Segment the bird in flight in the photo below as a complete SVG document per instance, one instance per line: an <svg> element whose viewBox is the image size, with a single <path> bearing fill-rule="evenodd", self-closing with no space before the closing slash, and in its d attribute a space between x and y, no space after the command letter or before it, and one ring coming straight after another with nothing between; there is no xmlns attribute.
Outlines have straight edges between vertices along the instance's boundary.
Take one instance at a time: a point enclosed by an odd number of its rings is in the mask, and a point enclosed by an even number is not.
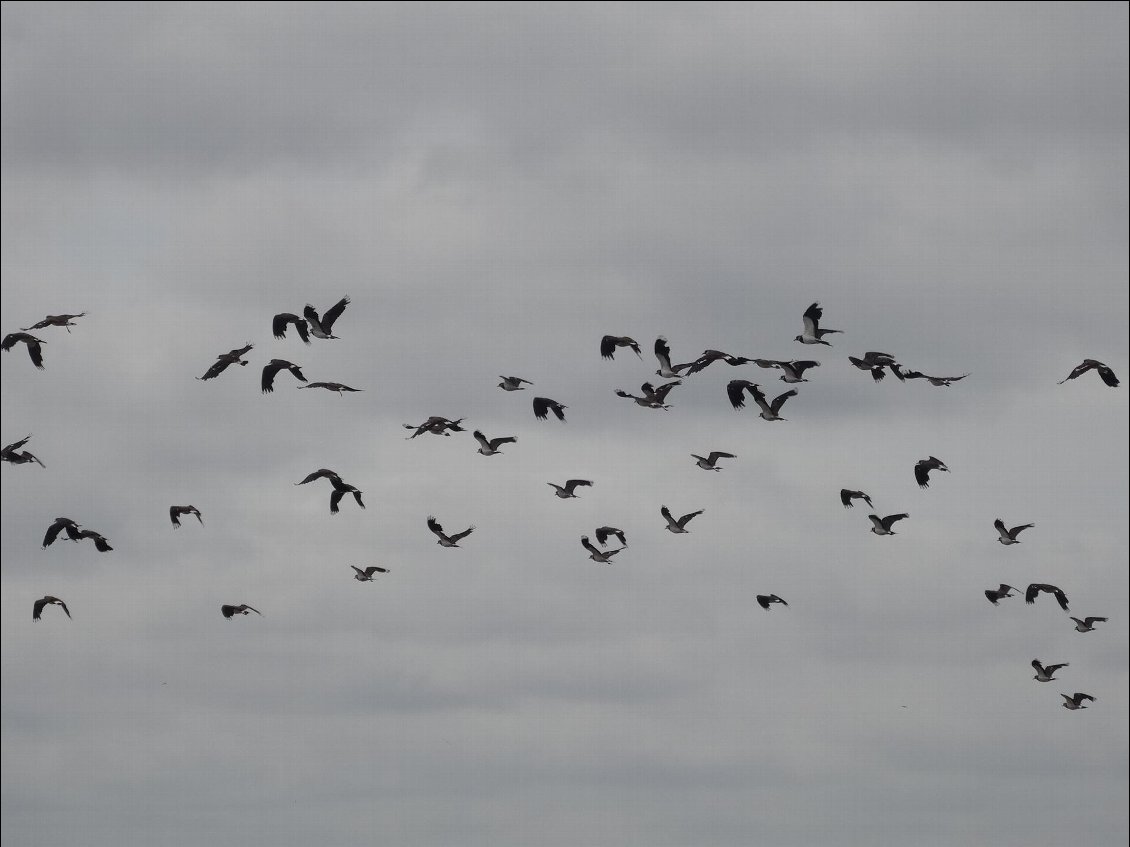
<svg viewBox="0 0 1130 847"><path fill-rule="evenodd" d="M659 336L654 344L654 353L661 367L655 373L666 379L679 379L683 372L693 367L694 363L686 363L672 366L669 346L666 337Z"/></svg>
<svg viewBox="0 0 1130 847"><path fill-rule="evenodd" d="M604 526L596 529L595 533L597 541L602 547L607 545L608 537L615 536L624 547L628 546L626 541L625 532L621 529L609 526Z"/></svg>
<svg viewBox="0 0 1130 847"><path fill-rule="evenodd" d="M676 380L654 387L650 382L642 384L641 389L643 396L635 396L618 388L614 392L618 397L633 399L636 404L646 408L661 409L670 409L665 403L667 394L675 387L682 384L681 380Z"/></svg>
<svg viewBox="0 0 1130 847"><path fill-rule="evenodd" d="M1044 666L1039 660L1035 659L1031 662L1032 667L1036 670L1036 674L1033 678L1038 681L1045 682L1054 680L1054 673L1061 668L1069 666L1069 663L1064 663Z"/></svg>
<svg viewBox="0 0 1130 847"><path fill-rule="evenodd" d="M753 359L753 363L764 369L777 368L784 373L778 378L788 384L793 384L809 381L803 375L806 370L820 366L819 362L808 360L799 360L785 361L761 359Z"/></svg>
<svg viewBox="0 0 1130 847"><path fill-rule="evenodd" d="M561 421L565 422L564 410L568 407L551 399L542 397L535 397L532 402L535 417L540 420L547 420L549 410Z"/></svg>
<svg viewBox="0 0 1130 847"><path fill-rule="evenodd" d="M684 515L677 520L674 519L672 514L666 505L661 507L661 514L667 522L666 530L676 534L684 534L690 531L686 529L686 525L695 517L704 513L705 510L700 510Z"/></svg>
<svg viewBox="0 0 1130 847"><path fill-rule="evenodd" d="M564 486L559 486L552 482L546 483L555 489L555 495L559 498L563 499L576 498L575 489L582 486L587 487L594 485L591 481L580 479L570 479L565 482Z"/></svg>
<svg viewBox="0 0 1130 847"><path fill-rule="evenodd" d="M819 328L819 322L824 314L818 303L814 303L803 313L804 332L800 335L796 336L795 340L803 344L823 344L827 346L831 346L830 342L823 341L825 335L843 332L839 330L825 329Z"/></svg>
<svg viewBox="0 0 1130 847"><path fill-rule="evenodd" d="M590 559L598 563L610 563L612 557L625 549L625 546L611 550L602 551L590 543L589 537L586 535L581 537L582 546L590 553Z"/></svg>
<svg viewBox="0 0 1130 847"><path fill-rule="evenodd" d="M1068 376L1057 384L1062 384L1069 380L1075 379L1092 369L1096 370L1103 382L1110 387L1118 387L1120 383L1119 380L1110 367L1103 363L1092 359L1085 359L1082 363L1074 368Z"/></svg>
<svg viewBox="0 0 1130 847"><path fill-rule="evenodd" d="M710 349L703 352L694 362L690 363L687 375L692 375L702 371L715 362L723 361L732 366L739 366L756 361L747 357L735 356L721 351Z"/></svg>
<svg viewBox="0 0 1130 847"><path fill-rule="evenodd" d="M89 539L93 541L98 552L109 552L114 549L103 535L93 530L86 529L82 529L78 531L76 540Z"/></svg>
<svg viewBox="0 0 1130 847"><path fill-rule="evenodd" d="M1048 584L1030 584L1027 588L1025 595L1025 600L1027 604L1033 604L1039 593L1043 592L1052 594L1055 598L1060 606L1064 611L1068 611L1068 599L1063 591L1058 587Z"/></svg>
<svg viewBox="0 0 1130 847"><path fill-rule="evenodd" d="M877 535L884 536L896 534L891 527L898 521L910 517L905 513L891 515L881 518L875 514L868 515L872 523L871 532Z"/></svg>
<svg viewBox="0 0 1130 847"><path fill-rule="evenodd" d="M334 339L339 338L332 334L332 327L350 302L349 297L344 297L321 316L310 303L304 307L303 314L308 324L310 334L319 339Z"/></svg>
<svg viewBox="0 0 1130 847"><path fill-rule="evenodd" d="M250 612L254 612L261 617L261 613L256 609L245 604L237 605L221 605L221 613L225 619L230 619L236 615L246 615Z"/></svg>
<svg viewBox="0 0 1130 847"><path fill-rule="evenodd" d="M63 326L69 334L70 332L69 327L77 325L71 322L75 318L85 317L86 312L75 314L49 315L29 328L21 328L25 331L32 331L46 328L52 326Z"/></svg>
<svg viewBox="0 0 1130 847"><path fill-rule="evenodd" d="M718 472L722 469L716 466L719 459L724 458L737 458L735 454L718 451L712 451L706 458L695 454L691 454L692 458L697 459L696 463L697 467Z"/></svg>
<svg viewBox="0 0 1130 847"><path fill-rule="evenodd" d="M1095 703L1096 698L1089 694L1077 692L1072 695L1060 694L1065 700L1063 707L1070 710L1075 710L1086 709L1087 707L1081 704L1083 700L1088 700Z"/></svg>
<svg viewBox="0 0 1130 847"><path fill-rule="evenodd" d="M761 410L759 417L767 421L780 421L787 420L778 415L785 402L791 397L798 393L795 389L791 389L779 395L770 404L758 384L752 383L745 380L734 380L728 383L726 391L732 406L737 410L745 407L743 392L748 390Z"/></svg>
<svg viewBox="0 0 1130 847"><path fill-rule="evenodd" d="M43 609L48 605L59 605L66 614L68 618L72 617L64 601L56 597L50 596L45 596L33 603L33 621L40 621Z"/></svg>
<svg viewBox="0 0 1130 847"><path fill-rule="evenodd" d="M1089 632L1094 631L1094 624L1108 621L1107 617L1089 617L1082 619L1071 617L1071 620L1075 622L1075 629L1079 632Z"/></svg>
<svg viewBox="0 0 1130 847"><path fill-rule="evenodd" d="M861 370L870 371L874 381L879 382L885 378L883 368L887 366L900 380L904 378L894 357L890 354L874 351L869 351L861 358L849 356L849 362Z"/></svg>
<svg viewBox="0 0 1130 847"><path fill-rule="evenodd" d="M870 508L874 508L869 496L865 492L846 489L841 489L840 496L841 502L844 508L853 508L854 504L851 502L855 499L861 499L865 501Z"/></svg>
<svg viewBox="0 0 1130 847"><path fill-rule="evenodd" d="M904 380L925 379L932 385L938 387L948 387L954 382L959 381L969 376L969 373L954 377L940 377L930 376L916 370L903 371L899 370L897 365L893 365L892 370L899 378Z"/></svg>
<svg viewBox="0 0 1130 847"><path fill-rule="evenodd" d="M768 610L770 609L771 605L775 603L787 606L788 604L785 600L774 594L769 595L757 595L756 599L758 603L763 609Z"/></svg>
<svg viewBox="0 0 1130 847"><path fill-rule="evenodd" d="M1017 537L1019 533L1028 528L1034 527L1034 524L1029 524L1017 526L1010 529L1006 527L1003 521L999 518L993 523L999 534L998 542L1003 545L1008 546L1020 543Z"/></svg>
<svg viewBox="0 0 1130 847"><path fill-rule="evenodd" d="M497 386L506 391L516 391L525 390L521 384L534 385L531 381L519 377L511 376L500 376L501 381Z"/></svg>
<svg viewBox="0 0 1130 847"><path fill-rule="evenodd" d="M618 337L610 335L604 335L601 341L600 352L602 357L610 360L614 359L615 350L620 347L630 347L636 354L642 361L642 354L638 343L633 339L629 337Z"/></svg>
<svg viewBox="0 0 1130 847"><path fill-rule="evenodd" d="M489 439L489 441L481 431L477 430L473 432L473 436L480 445L477 452L485 456L499 455L502 452L497 449L502 445L508 443L517 443L517 438L512 436Z"/></svg>
<svg viewBox="0 0 1130 847"><path fill-rule="evenodd" d="M987 599L994 605L998 605L999 600L1009 597L1014 596L1011 592L1018 590L1006 584L1000 584L998 589L989 589L984 592Z"/></svg>
<svg viewBox="0 0 1130 847"><path fill-rule="evenodd" d="M263 369L262 373L261 386L262 393L271 393L274 389L274 380L277 373L284 369L288 370L299 380L303 382L307 381L301 371L300 366L286 360L278 359L272 359Z"/></svg>
<svg viewBox="0 0 1130 847"><path fill-rule="evenodd" d="M403 424L405 429L416 430L405 440L410 440L426 432L437 435L450 436L451 432L461 432L465 431L460 425L464 419L451 420L441 416L432 416L418 426Z"/></svg>
<svg viewBox="0 0 1130 847"><path fill-rule="evenodd" d="M467 529L459 533L449 536L445 534L442 527L432 515L427 518L427 526L438 538L437 542L440 546L447 547L458 547L458 541L471 534L475 529L473 525Z"/></svg>
<svg viewBox="0 0 1130 847"><path fill-rule="evenodd" d="M8 462L16 465L34 462L45 468L44 463L37 457L29 451L21 451L21 449L30 439L33 435L29 435L18 441L4 447L0 452L0 461Z"/></svg>
<svg viewBox="0 0 1130 847"><path fill-rule="evenodd" d="M249 363L241 357L245 355L254 347L249 341L244 347L232 350L227 353L217 356L217 361L213 363L203 376L196 379L204 381L215 378L231 365L236 364L245 366Z"/></svg>
<svg viewBox="0 0 1130 847"><path fill-rule="evenodd" d="M340 397L343 392L360 392L364 389L356 389L340 383L332 382L313 382L305 385L296 386L300 389L313 388L321 388L338 393Z"/></svg>
<svg viewBox="0 0 1130 847"><path fill-rule="evenodd" d="M64 517L58 517L47 529L42 545L43 549L45 549L52 544L60 533L65 530L69 538L76 543L81 537L79 533L80 525L71 519Z"/></svg>
<svg viewBox="0 0 1130 847"><path fill-rule="evenodd" d="M284 339L286 336L286 330L288 325L293 325L301 339L306 344L311 344L310 339L308 326L308 322L303 318L292 313L279 313L274 316L272 322L272 331L276 339Z"/></svg>
<svg viewBox="0 0 1130 847"><path fill-rule="evenodd" d="M169 510L170 519L175 529L181 526L179 518L184 515L189 514L196 516L200 524L203 524L201 514L197 508L191 505L186 506L171 506Z"/></svg>
<svg viewBox="0 0 1130 847"><path fill-rule="evenodd" d="M369 566L363 569L351 565L350 567L356 572L354 577L357 581L368 582L373 582L374 574L381 573L388 573L389 569L377 566Z"/></svg>
<svg viewBox="0 0 1130 847"><path fill-rule="evenodd" d="M16 344L21 342L25 343L30 358L34 366L38 369L44 369L41 344L46 343L41 339L24 332L9 333L0 343L0 349L8 353Z"/></svg>
<svg viewBox="0 0 1130 847"><path fill-rule="evenodd" d="M920 460L915 464L914 471L914 475L917 482L921 488L929 488L929 473L934 470L939 470L945 472L950 472L947 466L940 460L932 456L926 459Z"/></svg>

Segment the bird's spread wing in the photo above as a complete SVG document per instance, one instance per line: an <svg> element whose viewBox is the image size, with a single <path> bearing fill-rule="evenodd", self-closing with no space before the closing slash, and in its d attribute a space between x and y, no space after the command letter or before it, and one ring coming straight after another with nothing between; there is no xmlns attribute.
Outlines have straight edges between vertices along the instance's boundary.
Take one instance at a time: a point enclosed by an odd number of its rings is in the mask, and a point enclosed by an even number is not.
<svg viewBox="0 0 1130 847"><path fill-rule="evenodd" d="M343 312L350 301L349 297L344 297L339 301L324 314L321 319L321 325L324 331L328 334L330 333L333 325Z"/></svg>

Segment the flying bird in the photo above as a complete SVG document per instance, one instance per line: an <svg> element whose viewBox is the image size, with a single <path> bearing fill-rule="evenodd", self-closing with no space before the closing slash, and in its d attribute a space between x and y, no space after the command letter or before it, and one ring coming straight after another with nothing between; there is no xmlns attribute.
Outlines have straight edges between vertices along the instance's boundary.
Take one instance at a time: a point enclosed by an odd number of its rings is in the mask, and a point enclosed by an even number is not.
<svg viewBox="0 0 1130 847"><path fill-rule="evenodd" d="M417 426L403 423L404 428L414 430L413 434L405 440L410 440L425 433L430 433L436 435L450 436L451 432L461 432L466 431L460 426L464 418L451 420L441 416L431 416L421 424Z"/></svg>
<svg viewBox="0 0 1130 847"><path fill-rule="evenodd" d="M902 381L904 377L895 358L890 354L874 351L869 351L861 358L849 356L849 362L861 370L870 371L874 381L879 382L886 378L882 368L887 367Z"/></svg>
<svg viewBox="0 0 1130 847"><path fill-rule="evenodd" d="M506 391L516 391L525 390L522 386L522 384L534 385L531 381L519 377L511 376L499 376L502 381L497 386Z"/></svg>
<svg viewBox="0 0 1130 847"><path fill-rule="evenodd" d="M350 567L356 572L354 577L357 581L368 582L374 581L373 578L375 573L388 573L389 569L377 566L369 566L363 569L351 565Z"/></svg>
<svg viewBox="0 0 1130 847"><path fill-rule="evenodd" d="M787 606L788 604L785 600L774 594L769 595L757 595L756 599L758 603L763 609L768 610L770 609L771 604L778 603Z"/></svg>
<svg viewBox="0 0 1130 847"><path fill-rule="evenodd" d="M203 524L201 514L197 508L191 505L186 506L171 506L169 510L170 518L174 528L180 528L181 524L179 518L184 515L189 514L196 516L200 524Z"/></svg>
<svg viewBox="0 0 1130 847"><path fill-rule="evenodd" d="M691 454L692 458L696 459L696 465L705 470L719 471L722 469L716 466L718 460L722 458L737 458L735 454L718 451L713 451L705 458L695 454Z"/></svg>
<svg viewBox="0 0 1130 847"><path fill-rule="evenodd" d="M758 385L744 380L734 380L727 384L727 395L733 407L739 409L744 407L744 400L743 391L748 390L761 410L759 417L767 421L780 421L787 420L778 415L785 402L791 397L798 393L795 389L791 389L779 395L770 404Z"/></svg>
<svg viewBox="0 0 1130 847"><path fill-rule="evenodd" d="M690 531L686 529L686 525L695 517L704 513L705 510L700 510L684 515L676 521L673 517L669 509L665 505L661 507L661 514L667 522L666 530L676 534L684 534Z"/></svg>
<svg viewBox="0 0 1130 847"><path fill-rule="evenodd" d="M1088 700L1095 703L1096 698L1086 693L1077 692L1070 696L1060 693L1065 700L1063 707L1070 710L1075 710L1086 709L1087 707L1081 704L1083 700Z"/></svg>
<svg viewBox="0 0 1130 847"><path fill-rule="evenodd" d="M58 517L49 527L46 532L42 545L43 549L51 545L55 540L59 533L65 530L70 540L76 542L80 539L79 528L81 526L71 519L64 517Z"/></svg>
<svg viewBox="0 0 1130 847"><path fill-rule="evenodd" d="M777 368L784 373L778 378L788 384L793 384L809 381L803 375L805 371L811 368L820 366L820 362L809 360L800 360L784 361L761 359L754 359L753 362L762 368Z"/></svg>
<svg viewBox="0 0 1130 847"><path fill-rule="evenodd" d="M474 431L473 436L480 445L477 452L485 456L497 455L502 453L497 449L502 445L508 443L517 443L517 437L500 437L488 440L480 430Z"/></svg>
<svg viewBox="0 0 1130 847"><path fill-rule="evenodd" d="M85 317L86 312L77 314L49 315L29 328L21 328L25 331L32 331L46 328L52 326L63 326L69 334L70 332L69 327L77 325L71 322L75 318Z"/></svg>
<svg viewBox="0 0 1130 847"><path fill-rule="evenodd" d="M343 481L340 477L330 478L333 489L330 496L330 513L334 515L339 514L339 503L346 494L352 494L356 502L360 508L365 509L365 505L362 500L362 492L354 486Z"/></svg>
<svg viewBox="0 0 1130 847"><path fill-rule="evenodd" d="M870 531L878 535L883 536L896 534L891 527L898 521L910 517L905 513L891 515L881 518L875 514L868 515L873 525Z"/></svg>
<svg viewBox="0 0 1130 847"><path fill-rule="evenodd" d="M870 508L874 508L870 498L865 492L846 489L841 489L840 496L841 502L844 508L853 508L852 500L857 499L861 499L865 501Z"/></svg>
<svg viewBox="0 0 1130 847"><path fill-rule="evenodd" d="M301 339L305 344L311 344L307 320L297 315L290 313L281 313L275 315L272 321L272 331L275 338L282 339L286 337L286 329L288 325L293 325Z"/></svg>
<svg viewBox="0 0 1130 847"><path fill-rule="evenodd" d="M33 621L40 621L43 609L48 605L59 605L66 614L68 618L72 617L64 601L56 597L50 596L45 596L33 603Z"/></svg>
<svg viewBox="0 0 1130 847"><path fill-rule="evenodd" d="M272 359L263 369L262 374L261 385L262 393L271 393L274 389L273 385L276 374L281 370L285 369L290 371L297 379L303 382L307 381L301 371L300 366L286 360L278 359Z"/></svg>
<svg viewBox="0 0 1130 847"><path fill-rule="evenodd" d="M1034 659L1031 663L1032 667L1036 670L1036 674L1033 678L1038 681L1045 682L1054 680L1054 673L1061 668L1069 666L1069 663L1064 663L1045 666L1038 660Z"/></svg>
<svg viewBox="0 0 1130 847"><path fill-rule="evenodd" d="M1101 622L1107 622L1109 618L1103 617L1089 617L1082 619L1071 617L1075 624L1076 631L1081 632L1089 632L1094 631L1094 624Z"/></svg>
<svg viewBox="0 0 1130 847"><path fill-rule="evenodd" d="M1103 382L1110 387L1118 387L1120 383L1119 380L1110 367L1103 363L1092 359L1085 359L1082 363L1073 369L1069 375L1057 384L1062 384L1069 380L1072 380L1093 369L1096 370Z"/></svg>
<svg viewBox="0 0 1130 847"><path fill-rule="evenodd" d="M1039 593L1043 592L1052 594L1055 598L1060 606L1064 611L1068 611L1068 599L1063 591L1058 587L1048 584L1030 584L1027 588L1025 595L1025 600L1027 604L1033 604Z"/></svg>
<svg viewBox="0 0 1130 847"><path fill-rule="evenodd" d="M682 384L680 379L654 387L650 382L642 384L641 389L643 396L633 395L620 389L614 391L616 396L633 399L636 404L646 408L663 409L671 408L665 404L667 394L675 387Z"/></svg>
<svg viewBox="0 0 1130 847"><path fill-rule="evenodd" d="M41 345L46 342L25 332L9 333L0 343L0 349L8 353L17 343L22 342L26 344L29 357L37 369L44 369Z"/></svg>
<svg viewBox="0 0 1130 847"><path fill-rule="evenodd" d="M303 485L314 481L318 479L325 478L331 481L341 479L340 475L331 470L323 468L309 474L301 481L294 485Z"/></svg>
<svg viewBox="0 0 1130 847"><path fill-rule="evenodd" d="M615 527L603 526L595 530L596 539L601 546L606 546L609 537L615 536L624 547L628 546L626 540L624 531Z"/></svg>
<svg viewBox="0 0 1130 847"><path fill-rule="evenodd" d="M692 367L694 363L686 363L672 366L669 346L666 337L659 336L654 345L654 353L661 367L655 372L660 376L667 379L676 379L680 377L682 372Z"/></svg>
<svg viewBox="0 0 1130 847"><path fill-rule="evenodd" d="M89 539L93 541L98 552L109 552L114 549L103 535L93 530L86 529L82 529L78 531L76 540Z"/></svg>
<svg viewBox="0 0 1130 847"><path fill-rule="evenodd" d="M932 456L925 459L921 460L916 463L914 469L914 475L917 482L921 488L929 488L929 473L934 470L939 470L945 472L950 472L947 466L940 460Z"/></svg>
<svg viewBox="0 0 1130 847"><path fill-rule="evenodd" d="M610 563L612 557L627 548L623 546L616 549L603 551L592 545L587 535L581 537L581 542L584 548L589 551L591 560L598 563Z"/></svg>
<svg viewBox="0 0 1130 847"><path fill-rule="evenodd" d="M952 383L963 379L970 375L969 373L954 377L936 377L927 375L919 371L911 370L904 372L897 369L897 366L892 366L892 371L901 379L907 380L920 379L926 379L932 386L947 387Z"/></svg>
<svg viewBox="0 0 1130 847"><path fill-rule="evenodd" d="M803 313L804 333L796 336L795 340L804 344L823 344L827 346L832 346L829 342L822 340L825 335L843 332L839 330L823 329L818 326L823 314L822 309L818 303L814 303Z"/></svg>
<svg viewBox="0 0 1130 847"><path fill-rule="evenodd" d="M476 529L473 525L467 529L459 533L449 536L445 534L442 527L432 515L427 518L427 526L438 538L437 543L444 547L458 547L458 541L471 534Z"/></svg>
<svg viewBox="0 0 1130 847"><path fill-rule="evenodd" d="M540 420L546 420L549 412L551 410L560 421L565 421L564 410L568 407L551 399L542 397L535 397L532 402L535 417Z"/></svg>
<svg viewBox="0 0 1130 847"><path fill-rule="evenodd" d="M629 337L617 337L609 335L604 335L600 344L600 352L602 357L610 360L614 358L615 350L619 347L630 347L642 361L642 354L638 343L633 339Z"/></svg>
<svg viewBox="0 0 1130 847"><path fill-rule="evenodd" d="M246 615L250 612L254 612L261 616L261 612L256 609L245 604L238 605L240 606L228 605L221 605L221 613L225 619L230 619L236 615Z"/></svg>
<svg viewBox="0 0 1130 847"><path fill-rule="evenodd" d="M998 605L999 600L1009 597L1014 596L1011 592L1018 590L1006 584L1000 584L998 589L989 589L984 592L987 599L994 605Z"/></svg>
<svg viewBox="0 0 1130 847"><path fill-rule="evenodd" d="M317 311L309 303L304 307L303 314L309 326L309 333L318 339L334 339L339 338L332 334L332 327L350 302L349 297L344 297L320 317Z"/></svg>
<svg viewBox="0 0 1130 847"><path fill-rule="evenodd" d="M21 449L30 439L33 435L29 435L18 441L4 447L0 452L0 461L8 462L16 465L34 462L45 468L44 463L37 457L29 451L21 451Z"/></svg>
<svg viewBox="0 0 1130 847"><path fill-rule="evenodd" d="M1028 528L1034 527L1034 524L1029 524L1017 526L1010 529L1006 528L1002 520L998 518L994 523L994 526L997 530L1000 536L997 540L1003 545L1008 546L1020 543L1017 537L1019 533Z"/></svg>
<svg viewBox="0 0 1130 847"><path fill-rule="evenodd" d="M559 498L563 499L576 498L575 489L578 487L588 487L593 485L592 481L580 479L569 479L563 486L559 486L552 482L546 483L555 489L555 495Z"/></svg>
<svg viewBox="0 0 1130 847"><path fill-rule="evenodd" d="M703 352L694 362L690 363L687 375L692 375L700 372L715 362L720 361L724 361L731 366L738 366L750 363L756 360L745 357L735 356L721 351L709 349Z"/></svg>
<svg viewBox="0 0 1130 847"><path fill-rule="evenodd" d="M241 358L254 347L249 341L244 347L232 350L227 353L217 356L217 361L213 363L203 376L196 379L204 381L215 378L231 365L235 364L246 366L249 362Z"/></svg>
<svg viewBox="0 0 1130 847"><path fill-rule="evenodd" d="M314 382L304 385L297 386L298 389L315 388L322 388L334 392L338 392L340 397L343 392L360 392L364 389L356 389L340 383L332 382Z"/></svg>

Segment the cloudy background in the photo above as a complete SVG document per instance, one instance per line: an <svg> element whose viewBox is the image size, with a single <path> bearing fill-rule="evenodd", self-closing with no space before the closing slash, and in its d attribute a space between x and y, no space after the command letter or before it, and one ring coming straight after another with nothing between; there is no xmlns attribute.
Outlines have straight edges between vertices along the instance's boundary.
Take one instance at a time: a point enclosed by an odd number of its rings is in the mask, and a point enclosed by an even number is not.
<svg viewBox="0 0 1130 847"><path fill-rule="evenodd" d="M61 312L88 311L73 330L43 329L46 370L33 369L22 345L2 356L2 443L35 433L29 446L48 466L3 466L3 837L16 845L335 845L895 845L1121 843L1127 838L1127 398L1092 375L1056 386L1084 356L1102 359L1127 378L1127 5L77 5L3 4L3 333ZM784 391L772 371L715 365L671 393L671 411L648 411L612 395L655 376L651 344L662 333L681 362L711 347L746 356L821 359L777 424L729 408L723 386L738 376ZM351 296L333 342L272 338L272 314L330 305ZM929 374L972 376L950 388L872 381L845 357L883 349ZM1061 585L1075 614L1111 617L1096 633L1080 634L1049 597L987 604L982 591L1000 583ZM517 435L501 456L482 458L470 434L405 440L404 423L458 416L490 436ZM274 395L259 393L260 366L276 356L365 391L340 398L279 376ZM324 466L362 488L368 509L328 514L328 484L293 485ZM626 529L630 546L609 567L589 562L578 538L605 523ZM63 541L41 551L43 531L60 514L104 533L113 553ZM879 513L910 512L891 539L872 536L866 507L840 508L840 487L869 491ZM813 300L842 334L815 351L792 340ZM251 341L250 365L198 382L216 355ZM439 548L424 521L432 513L451 531L478 526L458 551ZM659 506L705 511L682 537L663 531ZM598 356L604 333L638 338L646 355ZM920 491L911 467L933 454L952 468ZM997 544L994 518L1035 525L1014 548ZM533 419L535 393L566 403L568 423ZM1052 684L1032 681L1031 659L1071 663ZM65 599L74 620L53 607L33 626L30 604L47 593ZM577 500L557 500L546 481L593 479ZM696 469L689 453L735 452L717 475ZM173 532L166 509L191 502L205 517ZM1099 698L1085 714L1062 710L1060 691ZM351 564L392 568L372 585L352 581ZM264 616L222 620L221 603L251 603ZM500 373L534 381L526 393L500 392ZM756 593L779 593L791 605L762 612Z"/></svg>

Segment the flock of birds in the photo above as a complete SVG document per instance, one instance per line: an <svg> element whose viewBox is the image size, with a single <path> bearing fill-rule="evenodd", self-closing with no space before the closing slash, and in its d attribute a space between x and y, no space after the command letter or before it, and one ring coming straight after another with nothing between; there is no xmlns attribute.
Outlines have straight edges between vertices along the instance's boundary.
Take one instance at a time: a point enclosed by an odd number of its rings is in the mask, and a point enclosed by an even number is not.
<svg viewBox="0 0 1130 847"><path fill-rule="evenodd" d="M614 393L646 409L669 409L668 396L686 379L721 361L732 367L751 365L780 372L779 380L789 385L809 382L804 373L822 364L814 360L776 360L738 356L711 349L691 361L673 365L668 340L660 335L652 347L659 366L655 374L669 381L655 386L650 380L642 384L639 396L617 388ZM290 327L302 341L338 339L332 329L351 301L346 296L320 315L312 305L306 305L301 316L282 312L272 319L273 336L285 340ZM879 383L888 371L901 381L921 379L936 387L947 387L969 376L939 377L904 368L893 355L874 351L847 360ZM759 417L768 422L786 421L780 414L786 401L799 393L794 387L770 399L759 383L735 378L726 385L726 395L733 409L743 410L747 393L760 409ZM29 333L51 327L64 327L68 333L84 313L53 315L4 337L0 346L6 353L23 342L34 367L44 369L43 339ZM625 530L605 525L594 530L595 545L587 534L581 536L581 545L594 563L607 564L628 547ZM301 383L298 388L321 388L341 394L360 390L335 382L308 382L299 365L277 357L262 367L261 392L273 393L277 375L285 370ZM63 534L74 543L89 539L102 554L114 549L103 535L66 517L59 517L47 528L42 545L45 550ZM329 513L338 515L341 501L350 494L359 508L364 509L363 492L333 470L321 468L294 485L304 485L325 479L330 485ZM1069 610L1068 599L1061 587L1035 582L1022 591L1004 583L983 593L992 605L1023 592L1026 604L1033 604L1041 592L1050 594L1064 612ZM803 332L794 339L803 345L832 347L827 337L843 331L821 327L822 308L815 302L803 314ZM418 425L404 424L412 439L428 434L445 437L465 431L463 420L433 415ZM220 354L199 380L214 380L232 365L246 366L253 344ZM34 463L46 467L39 457L24 448L32 438L30 434L0 450L0 461L14 465ZM1074 380L1093 370L1108 387L1118 387L1119 380L1107 364L1087 358L1058 383ZM642 360L641 345L631 337L606 335L600 341L600 356L612 361L618 350L629 349ZM425 521L441 547L454 548L475 531L475 525L450 535L433 515ZM551 414L564 423L566 404L538 395L531 400L535 419L546 421ZM932 455L918 461L912 470L919 487L929 488L931 472L950 472L944 462ZM701 509L676 517L665 504L659 510L669 533L686 534L691 521L705 511ZM514 435L489 438L477 429L472 433L479 446L478 453L487 457L501 454L500 446L518 442ZM906 512L882 516L870 513L871 532L879 536L895 535L894 525L911 517ZM1019 534L1035 526L1030 523L1009 527L999 517L994 523L1002 546L1020 544ZM593 486L592 480L570 479L561 484L547 482L559 499L577 498L579 489ZM732 453L714 450L705 456L690 454L698 468L719 473L719 460L738 458ZM33 602L33 621L39 621L46 607L56 605L71 619L71 614L64 600L48 595ZM180 528L182 516L193 516L203 525L202 513L195 506L170 506L169 515L174 529ZM1034 659L1035 681L1050 682L1067 663L1047 664ZM498 387L507 392L522 391L535 383L518 376L500 376ZM1062 694L1065 709L1078 710L1097 699L1088 693ZM839 492L844 509L861 500L875 509L867 492L845 488ZM248 604L221 604L220 611L225 619L261 612ZM381 566L352 567L356 581L368 582L390 570ZM1083 618L1070 617L1079 633L1090 632L1107 617L1094 616ZM756 601L765 611L788 602L776 594L756 595ZM620 547L608 548L611 538L616 538Z"/></svg>

